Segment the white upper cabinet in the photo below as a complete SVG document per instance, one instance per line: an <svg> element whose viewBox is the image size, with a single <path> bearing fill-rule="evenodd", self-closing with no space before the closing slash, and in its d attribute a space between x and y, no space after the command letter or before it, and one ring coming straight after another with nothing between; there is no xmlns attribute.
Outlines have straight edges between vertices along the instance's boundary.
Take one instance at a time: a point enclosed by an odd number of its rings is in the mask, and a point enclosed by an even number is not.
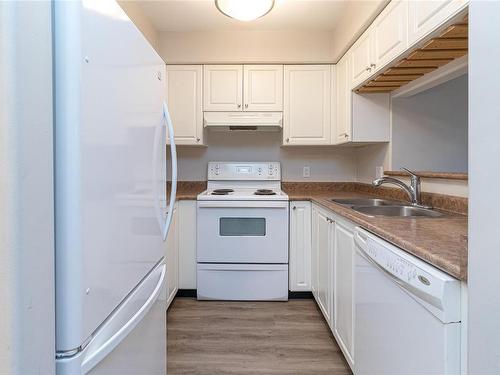
<svg viewBox="0 0 500 375"><path fill-rule="evenodd" d="M289 65L284 67L284 102L283 145L323 145L330 144L331 140L331 71L332 67L329 65Z"/></svg>
<svg viewBox="0 0 500 375"><path fill-rule="evenodd" d="M283 65L244 65L243 99L245 111L283 111Z"/></svg>
<svg viewBox="0 0 500 375"><path fill-rule="evenodd" d="M166 99L174 127L175 139L176 144L183 145L198 145L203 144L203 124L202 101L202 65L170 65L166 67Z"/></svg>
<svg viewBox="0 0 500 375"><path fill-rule="evenodd" d="M372 36L371 29L368 29L356 42L349 51L349 54L351 58L351 82L353 87L364 81L370 76L373 65Z"/></svg>
<svg viewBox="0 0 500 375"><path fill-rule="evenodd" d="M351 99L352 95L351 88L350 57L347 53L338 63L336 66L336 110L335 112L336 116L335 127L332 127L333 130L332 143L337 144L348 142L351 140Z"/></svg>
<svg viewBox="0 0 500 375"><path fill-rule="evenodd" d="M204 65L203 94L203 111L238 111L242 110L243 104L243 65Z"/></svg>
<svg viewBox="0 0 500 375"><path fill-rule="evenodd" d="M467 0L422 0L418 1L409 1L408 35L410 47L419 41L428 34L436 29L445 22L467 6L468 2Z"/></svg>
<svg viewBox="0 0 500 375"><path fill-rule="evenodd" d="M351 76L350 72L352 59L350 57L348 52L338 63L336 67L336 122L332 124L333 133L332 138L332 144L340 144L350 142L365 143L388 142L390 137L390 95L382 93L362 95L351 92Z"/></svg>
<svg viewBox="0 0 500 375"><path fill-rule="evenodd" d="M373 74L385 65L389 63L407 49L408 45L408 31L407 27L408 21L408 1L393 0L376 19L372 25L371 30L373 41L373 60L371 66L372 69L370 73Z"/></svg>

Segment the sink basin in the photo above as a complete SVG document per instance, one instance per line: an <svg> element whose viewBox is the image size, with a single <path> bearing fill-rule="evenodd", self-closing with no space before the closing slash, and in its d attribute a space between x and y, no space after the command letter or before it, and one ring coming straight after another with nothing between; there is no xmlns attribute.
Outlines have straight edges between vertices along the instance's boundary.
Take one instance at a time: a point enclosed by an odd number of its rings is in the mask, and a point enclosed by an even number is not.
<svg viewBox="0 0 500 375"><path fill-rule="evenodd" d="M352 209L368 216L378 216L401 217L427 217L434 218L446 216L443 213L430 209L416 207L410 206L404 206L400 205L398 206L352 206Z"/></svg>
<svg viewBox="0 0 500 375"><path fill-rule="evenodd" d="M390 200L373 198L351 198L349 199L331 199L331 201L339 204L351 207L354 206L370 206L368 207L377 206L395 206L404 205L403 202L394 201Z"/></svg>

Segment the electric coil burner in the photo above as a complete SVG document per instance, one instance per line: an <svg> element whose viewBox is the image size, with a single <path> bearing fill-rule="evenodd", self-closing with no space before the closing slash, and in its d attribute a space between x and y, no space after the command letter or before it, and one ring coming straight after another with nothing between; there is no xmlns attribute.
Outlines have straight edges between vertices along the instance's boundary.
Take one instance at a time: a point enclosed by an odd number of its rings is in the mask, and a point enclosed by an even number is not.
<svg viewBox="0 0 500 375"><path fill-rule="evenodd" d="M227 194L231 193L235 191L232 189L216 189L211 192L211 195L229 195Z"/></svg>
<svg viewBox="0 0 500 375"><path fill-rule="evenodd" d="M256 195L276 195L276 192L270 189L259 189L253 193Z"/></svg>
<svg viewBox="0 0 500 375"><path fill-rule="evenodd" d="M197 299L228 300L288 300L288 221L289 209L288 196L281 189L281 174L279 162L257 163L234 163L212 162L208 164L208 177L207 190L197 196Z"/></svg>

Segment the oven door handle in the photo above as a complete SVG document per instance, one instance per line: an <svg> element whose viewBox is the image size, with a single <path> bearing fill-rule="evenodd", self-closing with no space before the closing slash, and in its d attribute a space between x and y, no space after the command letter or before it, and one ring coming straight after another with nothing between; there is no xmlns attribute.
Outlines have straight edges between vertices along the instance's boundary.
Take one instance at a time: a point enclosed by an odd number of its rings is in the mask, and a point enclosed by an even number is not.
<svg viewBox="0 0 500 375"><path fill-rule="evenodd" d="M198 208L288 208L288 201L197 201Z"/></svg>

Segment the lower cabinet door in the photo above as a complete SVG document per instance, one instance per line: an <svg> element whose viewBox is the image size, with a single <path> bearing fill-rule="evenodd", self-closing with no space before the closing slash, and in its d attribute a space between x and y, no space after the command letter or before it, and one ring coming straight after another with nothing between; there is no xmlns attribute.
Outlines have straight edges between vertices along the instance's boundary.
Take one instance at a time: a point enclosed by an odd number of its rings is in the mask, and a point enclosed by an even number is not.
<svg viewBox="0 0 500 375"><path fill-rule="evenodd" d="M316 209L315 213L314 222L315 227L313 230L314 242L315 264L312 266L315 271L317 282L314 295L317 302L326 320L330 325L332 316L332 284L331 280L332 274L332 242L333 238L332 233L332 220L327 216L327 212L321 209Z"/></svg>
<svg viewBox="0 0 500 375"><path fill-rule="evenodd" d="M167 249L166 248L167 282L167 308L174 298L178 290L178 280L179 258L178 224L178 214L177 203L174 207L174 212L171 225L167 239L166 243Z"/></svg>
<svg viewBox="0 0 500 375"><path fill-rule="evenodd" d="M354 232L350 229L337 221L335 227L334 266L334 301L333 326L335 335L350 365L354 362L353 354L354 344L353 340L354 320L354 292L353 273L355 249L354 242Z"/></svg>
<svg viewBox="0 0 500 375"><path fill-rule="evenodd" d="M289 289L292 291L311 291L311 203L306 201L295 201L290 203L290 241L289 276Z"/></svg>
<svg viewBox="0 0 500 375"><path fill-rule="evenodd" d="M318 297L318 255L319 248L318 227L318 223L319 213L316 207L313 204L311 212L311 290L316 301Z"/></svg>

